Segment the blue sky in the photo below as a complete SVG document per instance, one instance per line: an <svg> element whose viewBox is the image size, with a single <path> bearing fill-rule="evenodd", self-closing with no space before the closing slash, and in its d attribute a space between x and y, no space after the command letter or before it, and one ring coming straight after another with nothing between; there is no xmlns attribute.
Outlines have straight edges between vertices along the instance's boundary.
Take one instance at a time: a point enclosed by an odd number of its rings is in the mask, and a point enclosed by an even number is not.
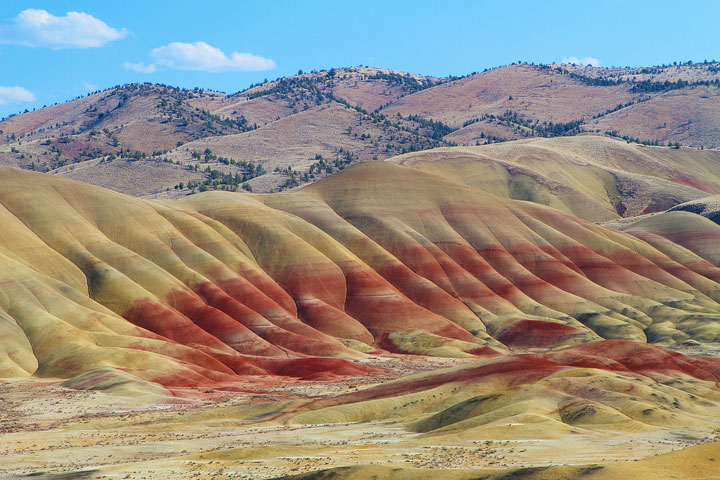
<svg viewBox="0 0 720 480"><path fill-rule="evenodd" d="M25 1L1 0L0 5L0 116L67 100L94 90L131 82L150 82L235 92L255 82L294 74L300 69L307 71L346 66L367 65L438 76L461 75L521 60L538 63L560 62L565 58L587 59L603 66L643 66L691 60L720 59L720 37L717 33L720 1L597 1L591 2L485 1L282 1L278 2L121 0L117 1Z"/></svg>

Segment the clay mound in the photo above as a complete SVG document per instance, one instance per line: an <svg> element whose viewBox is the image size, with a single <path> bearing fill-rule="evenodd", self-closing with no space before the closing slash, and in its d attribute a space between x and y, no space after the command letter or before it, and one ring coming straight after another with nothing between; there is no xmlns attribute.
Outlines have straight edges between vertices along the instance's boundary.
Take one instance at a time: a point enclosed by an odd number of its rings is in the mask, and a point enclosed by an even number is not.
<svg viewBox="0 0 720 480"><path fill-rule="evenodd" d="M543 204L591 221L606 221L612 219L662 211L682 203L703 198L710 194L720 192L720 176L716 175L720 154L713 151L693 152L632 144L610 138L593 136L580 136L546 139L540 138L473 147L440 148L393 157L387 161L416 168L499 196Z"/></svg>
<svg viewBox="0 0 720 480"><path fill-rule="evenodd" d="M505 345L516 347L541 348L557 347L567 343L574 343L574 339L583 336L583 331L575 327L558 323L536 320L526 320L524 319L511 324L508 328L502 331L496 338Z"/></svg>
<svg viewBox="0 0 720 480"><path fill-rule="evenodd" d="M584 430L636 431L684 426L707 427L720 410L720 359L687 356L660 347L619 340L583 344L545 354L503 355L469 366L413 376L372 388L306 404L289 421L293 423L346 422L389 420L403 421L411 431L435 435L470 434L483 437L484 430L491 439L493 429L515 426L520 435L532 434L550 438L573 430L577 433Z"/></svg>
<svg viewBox="0 0 720 480"><path fill-rule="evenodd" d="M7 168L0 170L0 327L2 356L0 376L45 376L68 378L101 368L114 368L168 387L237 381L239 375L282 375L313 380L369 373L376 370L354 361L375 350L457 357L497 355L508 347L559 347L610 338L672 343L720 340L720 269L676 239L658 243L599 226L544 206L505 199L427 172L382 162L359 164L296 193L254 196L227 192L209 192L175 201L145 201L64 179Z"/></svg>
<svg viewBox="0 0 720 480"><path fill-rule="evenodd" d="M720 264L720 254L717 250L718 240L720 240L720 226L707 218L707 217L681 210L674 210L654 216L640 219L622 228L624 230L650 242L656 241L657 237L661 237L670 241L674 244L684 247L716 266Z"/></svg>
<svg viewBox="0 0 720 480"><path fill-rule="evenodd" d="M64 387L82 390L97 390L118 395L129 396L147 402L166 402L171 401L172 393L168 390L157 384L148 381L114 368L106 368L87 372L72 378L60 384Z"/></svg>

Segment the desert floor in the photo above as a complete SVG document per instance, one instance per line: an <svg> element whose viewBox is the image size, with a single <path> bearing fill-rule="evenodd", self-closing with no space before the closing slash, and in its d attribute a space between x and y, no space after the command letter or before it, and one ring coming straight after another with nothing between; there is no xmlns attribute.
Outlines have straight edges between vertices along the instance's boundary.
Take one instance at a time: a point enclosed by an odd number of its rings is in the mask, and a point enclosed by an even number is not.
<svg viewBox="0 0 720 480"><path fill-rule="evenodd" d="M0 478L129 478L152 479L185 478L208 479L265 479L343 466L373 465L403 468L452 469L504 469L533 466L602 464L637 460L699 444L720 440L720 432L694 428L630 432L593 431L544 432L536 426L519 424L497 424L469 435L431 436L408 432L400 421L296 425L286 423L282 413L309 399L317 399L361 389L404 375L446 367L469 360L400 356L374 357L369 363L387 369L381 376L348 378L335 382L279 382L275 379L249 379L240 392L201 390L175 391L177 397L149 404L135 397L69 389L50 379L0 382ZM719 354L718 350L686 353Z"/></svg>

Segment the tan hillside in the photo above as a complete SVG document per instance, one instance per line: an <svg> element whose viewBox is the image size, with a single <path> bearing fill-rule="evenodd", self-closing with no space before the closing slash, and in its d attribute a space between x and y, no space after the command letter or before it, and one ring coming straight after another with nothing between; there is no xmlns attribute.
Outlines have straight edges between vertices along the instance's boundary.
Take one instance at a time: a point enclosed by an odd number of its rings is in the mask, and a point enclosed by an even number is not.
<svg viewBox="0 0 720 480"><path fill-rule="evenodd" d="M398 113L405 115L413 114L435 119L456 128L462 127L463 122L488 114L500 115L509 110L534 120L562 123L601 113L619 103L624 103L634 98L623 85L600 88L584 84L549 68L520 64L495 69L467 77L407 96L385 108L381 111L391 116Z"/></svg>
<svg viewBox="0 0 720 480"><path fill-rule="evenodd" d="M57 153L51 148L40 148L55 146L61 150L61 158L76 155L86 149L113 152L121 148L142 151L149 155L155 150L162 150L175 147L178 141L185 142L191 139L214 134L236 133L242 128L230 122L224 123L212 118L207 111L198 111L187 102L198 96L221 97L226 95L212 92L198 92L160 85L142 84L132 84L114 88L79 99L8 118L0 122L4 143L13 143L12 135L26 143L36 141L36 150L27 150L38 155L42 152ZM48 145L41 145L49 139L53 141ZM67 142L57 141L65 138ZM113 141L116 136L117 144Z"/></svg>
<svg viewBox="0 0 720 480"><path fill-rule="evenodd" d="M395 71L386 69L366 67L351 67L319 72L300 74L292 78L291 82L284 80L275 80L236 94L230 97L242 101L243 97L254 96L267 92L272 92L281 98L283 93L288 93L293 83L298 83L301 88L308 87L347 101L352 105L357 105L368 111L375 111L388 103L392 103L401 97L419 89L424 88L440 83L445 80L439 78Z"/></svg>
<svg viewBox="0 0 720 480"><path fill-rule="evenodd" d="M387 150L387 141L397 145L401 144L418 149L433 147L437 142L416 136L393 125L388 125L378 122L365 114L335 102L314 107L271 123L263 128L236 135L210 137L185 144L165 156L172 161L179 161L185 164L194 163L192 159L188 160L188 152L203 152L210 149L214 154L234 159L240 158L263 166L268 173L249 181L254 191L271 191L292 178L298 179L294 186L309 182L328 173L327 171L317 172L315 178L303 178L320 155L331 168L330 173L362 160L372 160L386 158L394 153L398 153L396 149ZM237 169L215 163L211 166L231 173ZM289 175L287 168L295 172ZM280 173L274 169L286 170Z"/></svg>
<svg viewBox="0 0 720 480"><path fill-rule="evenodd" d="M278 478L298 480L336 479L367 480L378 478L391 478L405 480L439 479L470 480L481 478L489 480L514 479L539 480L572 480L583 478L602 480L624 480L630 478L651 478L659 480L668 480L681 478L699 480L717 478L716 456L720 450L720 443L716 442L687 448L676 452L668 453L633 462L605 462L576 466L548 466L462 470L458 468L441 470L426 468L402 468L371 465L364 465L356 467L343 467L304 474L283 476Z"/></svg>
<svg viewBox="0 0 720 480"><path fill-rule="evenodd" d="M594 78L620 79L626 81L674 82L679 81L695 82L700 81L711 81L717 78L718 63L707 62L693 63L692 62L670 65L647 67L596 67L584 65L564 64L552 65L573 73Z"/></svg>
<svg viewBox="0 0 720 480"><path fill-rule="evenodd" d="M193 181L197 181L203 178L203 174L196 172L192 165L180 165L155 159L143 159L137 160L101 158L64 166L48 172L55 175L84 182L139 197L147 197L152 198L176 193L172 187L181 183L188 184Z"/></svg>
<svg viewBox="0 0 720 480"><path fill-rule="evenodd" d="M694 151L637 145L609 138L592 136L578 136L548 139L531 139L480 146L443 148L411 153L391 158L388 162L409 166L462 183L478 190L504 197L544 204L592 221L600 221L662 211L681 203L705 197L720 190L720 154L716 151Z"/></svg>
<svg viewBox="0 0 720 480"><path fill-rule="evenodd" d="M451 82L404 97L381 111L387 114L418 115L440 121L459 129L447 138L465 144L484 143L488 134L512 139L545 134L533 130L533 126L548 129L549 123L564 124L582 121L580 126L568 125L569 129L575 128L579 131L608 132L645 141L677 142L698 147L717 148L718 120L712 113L720 96L717 63L636 69L613 69L566 65L539 66L519 64L499 68ZM478 121L482 124L467 124Z"/></svg>
<svg viewBox="0 0 720 480"><path fill-rule="evenodd" d="M584 127L586 129L613 130L621 132L625 135L643 139L656 139L662 142L680 142L685 145L701 146L719 148L720 129L717 113L720 108L720 88L700 86L689 91L675 90L659 94L651 99L609 114L597 120L588 122Z"/></svg>

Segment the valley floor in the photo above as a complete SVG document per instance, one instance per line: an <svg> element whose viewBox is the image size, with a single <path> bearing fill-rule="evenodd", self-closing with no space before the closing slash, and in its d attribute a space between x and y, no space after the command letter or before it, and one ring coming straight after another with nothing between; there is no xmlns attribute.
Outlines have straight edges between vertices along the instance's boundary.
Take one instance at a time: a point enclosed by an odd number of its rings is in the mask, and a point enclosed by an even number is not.
<svg viewBox="0 0 720 480"><path fill-rule="evenodd" d="M720 431L701 427L673 428L621 432L572 428L564 432L544 430L543 424L496 422L490 427L454 435L433 435L410 432L403 420L309 424L289 424L283 415L309 399L321 399L361 390L393 379L469 362L465 359L442 359L396 355L370 358L369 364L387 369L381 376L353 377L334 382L290 381L271 384L259 378L242 386L242 392L195 390L174 391L176 398L151 404L137 398L64 388L52 380L14 380L0 385L0 478L131 478L154 479L188 478L205 479L267 479L347 466L365 466L355 473L342 470L330 478L383 478L387 466L411 476L420 467L432 478L450 469L478 469L504 475L515 472L511 478L534 478L534 468L562 465L589 465L590 478L602 478L598 464L635 461L703 443L720 441ZM718 355L718 351L692 352Z"/></svg>

